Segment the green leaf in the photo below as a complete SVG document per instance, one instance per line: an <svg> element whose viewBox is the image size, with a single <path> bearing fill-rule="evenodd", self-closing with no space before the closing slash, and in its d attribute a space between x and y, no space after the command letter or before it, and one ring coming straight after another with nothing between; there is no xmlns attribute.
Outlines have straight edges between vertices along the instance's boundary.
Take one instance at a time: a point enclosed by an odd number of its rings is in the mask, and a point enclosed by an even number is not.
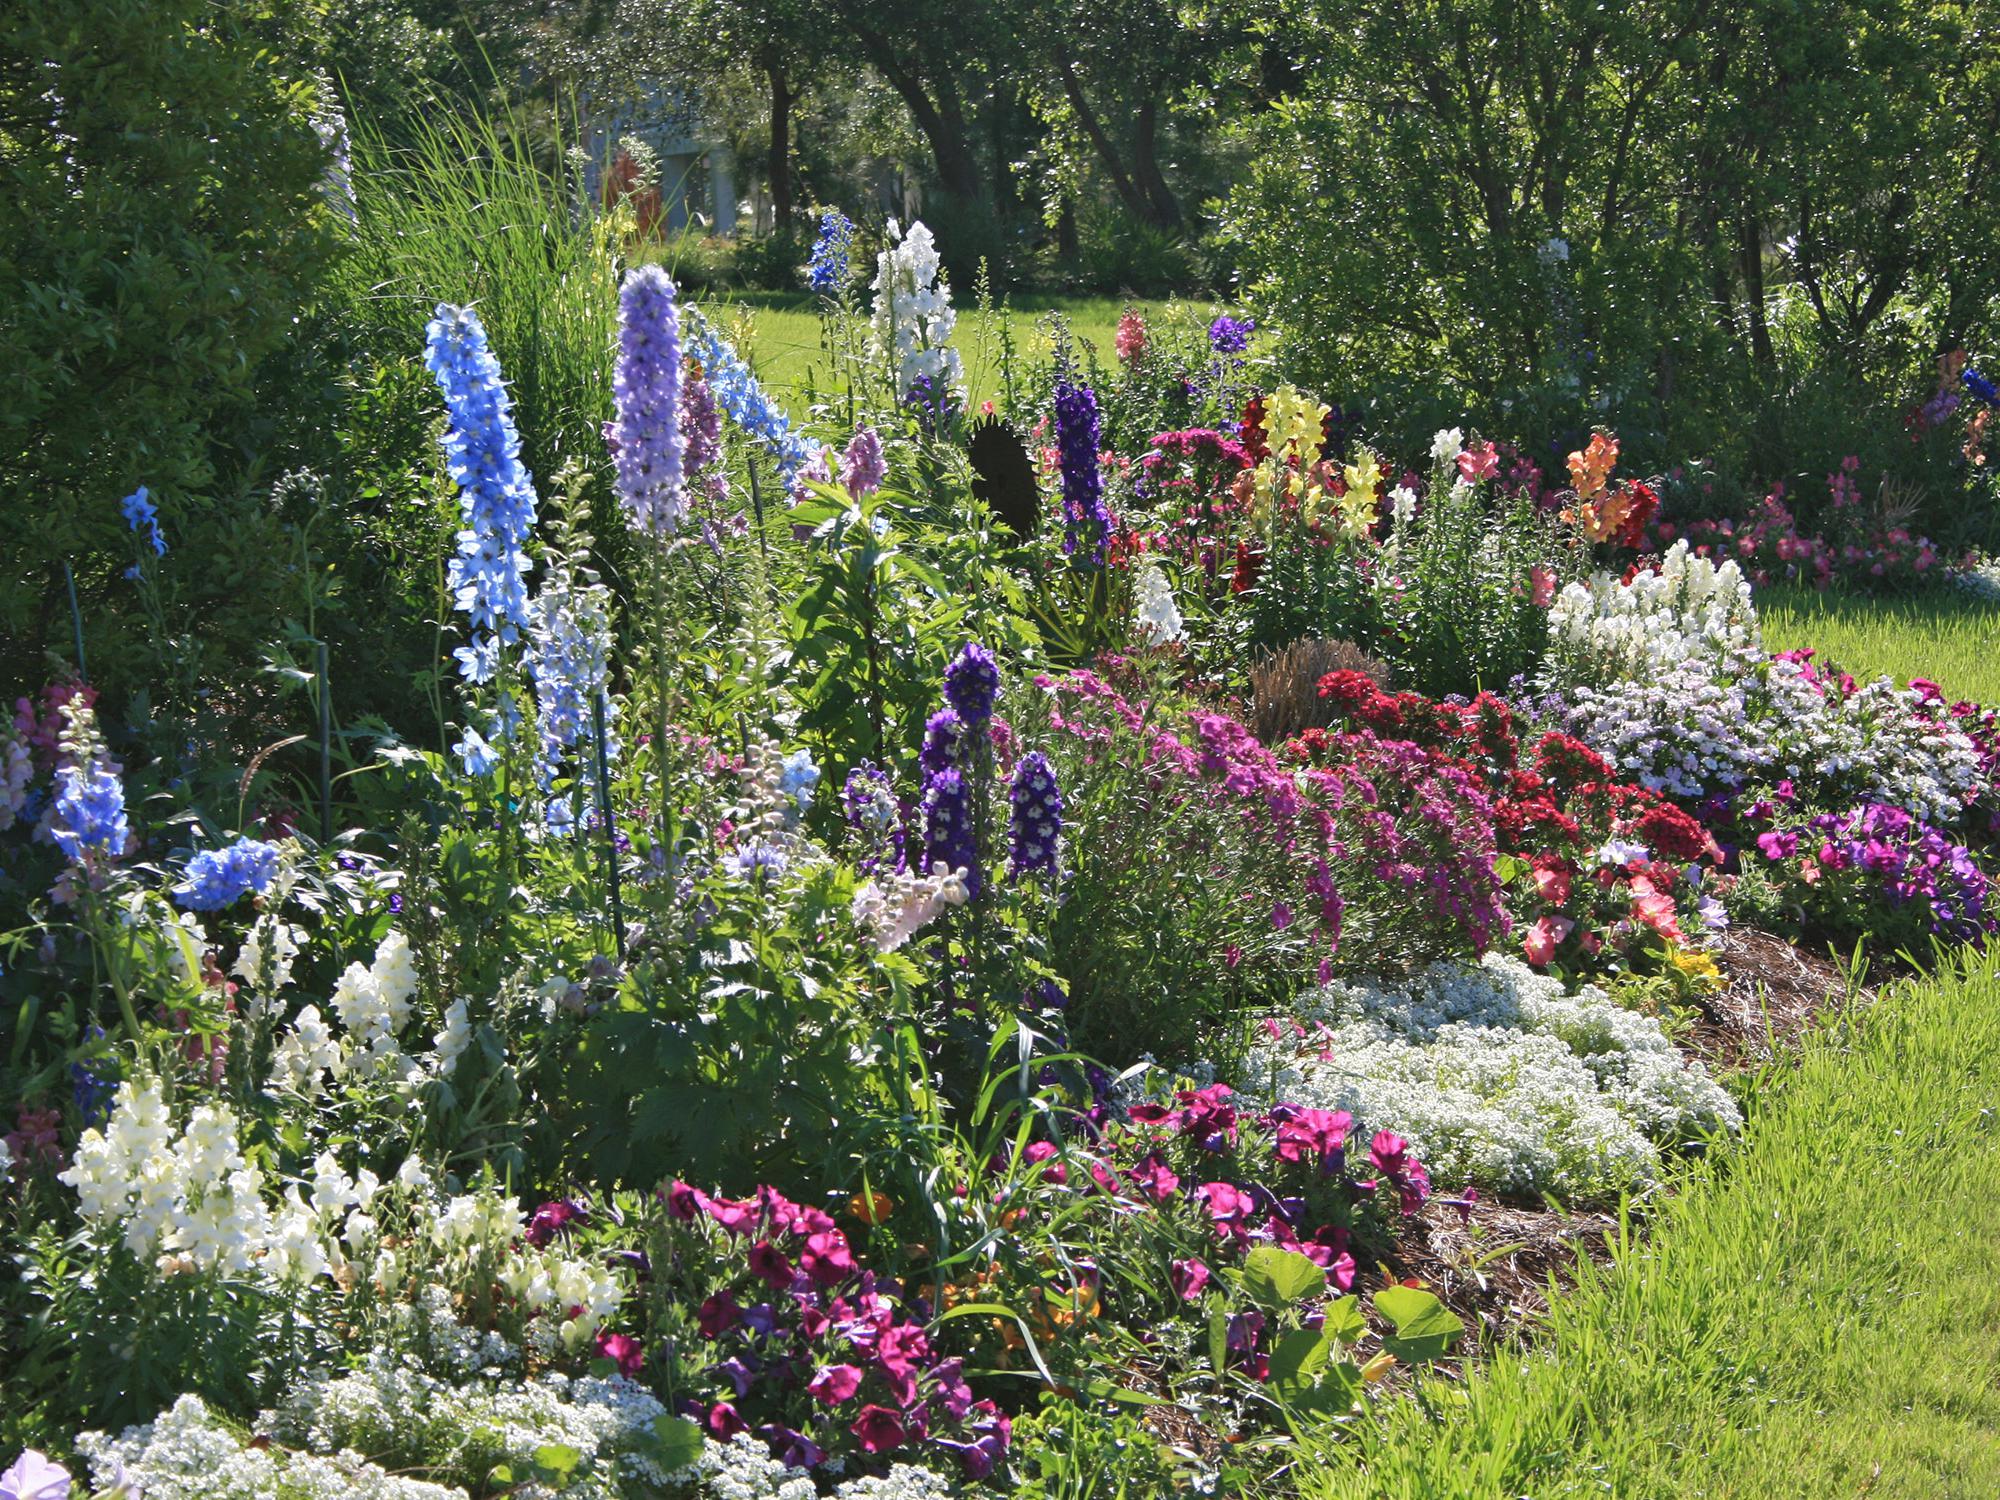
<svg viewBox="0 0 2000 1500"><path fill-rule="evenodd" d="M1218 1304L1211 1314L1208 1331L1211 1363L1214 1372L1219 1377L1227 1366L1227 1316L1225 1310Z"/></svg>
<svg viewBox="0 0 2000 1500"><path fill-rule="evenodd" d="M1440 1358L1464 1332L1464 1324L1432 1294L1422 1289L1396 1286L1377 1292L1373 1299L1377 1309L1396 1326L1397 1335L1383 1338L1383 1349L1405 1363L1419 1364Z"/></svg>
<svg viewBox="0 0 2000 1500"><path fill-rule="evenodd" d="M1274 1344L1269 1357L1268 1380L1281 1394L1311 1386L1329 1359L1331 1344L1322 1332L1309 1329L1295 1329L1286 1333Z"/></svg>
<svg viewBox="0 0 2000 1500"><path fill-rule="evenodd" d="M582 1463L582 1454L578 1449L564 1444L545 1444L536 1449L534 1457L537 1468L565 1479Z"/></svg>
<svg viewBox="0 0 2000 1500"><path fill-rule="evenodd" d="M1359 1310L1358 1297L1348 1294L1325 1307L1323 1329L1329 1339L1337 1344L1353 1344L1368 1330L1365 1319Z"/></svg>
<svg viewBox="0 0 2000 1500"><path fill-rule="evenodd" d="M695 1463L702 1456L704 1445L703 1434L700 1426L683 1417L663 1413L653 1424L653 1433L659 1445L658 1461L662 1469L671 1472Z"/></svg>
<svg viewBox="0 0 2000 1500"><path fill-rule="evenodd" d="M1255 1248L1246 1259L1243 1280L1246 1289L1258 1302L1271 1306L1286 1306L1324 1289L1326 1273L1305 1254L1270 1245Z"/></svg>

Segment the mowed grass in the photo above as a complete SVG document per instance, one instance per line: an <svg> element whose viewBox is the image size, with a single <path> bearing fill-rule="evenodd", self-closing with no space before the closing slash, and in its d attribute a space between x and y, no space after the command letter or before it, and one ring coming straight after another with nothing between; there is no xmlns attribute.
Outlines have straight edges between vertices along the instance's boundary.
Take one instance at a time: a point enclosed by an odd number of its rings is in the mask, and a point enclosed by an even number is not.
<svg viewBox="0 0 2000 1500"><path fill-rule="evenodd" d="M1914 676L1938 682L1948 696L2000 705L2000 604L1942 584L1921 594L1880 599L1829 591L1765 589L1755 595L1767 648L1775 651L1809 646L1863 680L1885 674L1904 682Z"/></svg>
<svg viewBox="0 0 2000 1500"><path fill-rule="evenodd" d="M1051 317L1060 315L1073 338L1095 346L1099 360L1107 365L1116 360L1112 342L1118 320L1127 306L1139 310L1149 321L1166 316L1212 318L1220 306L1099 298L1022 298L988 314L961 296L954 342L965 365L969 399L974 406L1001 393L1003 328L1013 336L1018 378L1047 363L1052 350ZM747 320L746 356L769 389L796 392L828 386L831 376L816 303L806 296L748 295L703 303L725 329Z"/></svg>
<svg viewBox="0 0 2000 1500"><path fill-rule="evenodd" d="M1301 1493L1317 1500L1442 1500L1446 1497L1861 1497L1886 1500L2000 1496L2000 1049L2000 953L1971 954L1933 980L1895 986L1876 1004L1815 1037L1754 1113L1746 1145L1662 1206L1647 1235L1556 1303L1529 1350L1500 1353L1465 1387L1435 1386L1431 1403L1444 1419L1434 1426L1414 1402L1390 1403L1383 1418L1320 1446L1300 1467Z"/></svg>

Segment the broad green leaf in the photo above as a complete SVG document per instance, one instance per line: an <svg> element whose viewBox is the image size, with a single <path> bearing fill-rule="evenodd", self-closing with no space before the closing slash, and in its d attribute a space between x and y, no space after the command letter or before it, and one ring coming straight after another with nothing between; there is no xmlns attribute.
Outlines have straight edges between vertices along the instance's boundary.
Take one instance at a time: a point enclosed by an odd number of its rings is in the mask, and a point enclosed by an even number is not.
<svg viewBox="0 0 2000 1500"><path fill-rule="evenodd" d="M1338 1344L1353 1344L1368 1330L1365 1319L1359 1310L1358 1298L1352 1294L1328 1304L1324 1311L1323 1329L1329 1339Z"/></svg>
<svg viewBox="0 0 2000 1500"><path fill-rule="evenodd" d="M1246 1259L1243 1279L1245 1287L1256 1300L1267 1305L1285 1306L1325 1289L1325 1274L1321 1267L1303 1254L1267 1244L1254 1249Z"/></svg>
<svg viewBox="0 0 2000 1500"><path fill-rule="evenodd" d="M1331 1346L1322 1332L1308 1329L1295 1329L1286 1333L1276 1341L1269 1358L1268 1380L1282 1394L1311 1385L1328 1362Z"/></svg>
<svg viewBox="0 0 2000 1500"><path fill-rule="evenodd" d="M538 1469L565 1478L575 1471L582 1461L582 1454L577 1448L564 1444L545 1444L536 1449L534 1457Z"/></svg>
<svg viewBox="0 0 2000 1500"><path fill-rule="evenodd" d="M701 1428L689 1419L664 1413L653 1423L653 1433L659 1445L658 1463L669 1473L694 1463L700 1459L704 1450L704 1440Z"/></svg>
<svg viewBox="0 0 2000 1500"><path fill-rule="evenodd" d="M1464 1324L1432 1294L1420 1288L1387 1287L1374 1295L1375 1306L1396 1326L1397 1336L1383 1338L1383 1350L1406 1363L1421 1363L1440 1358L1464 1332Z"/></svg>

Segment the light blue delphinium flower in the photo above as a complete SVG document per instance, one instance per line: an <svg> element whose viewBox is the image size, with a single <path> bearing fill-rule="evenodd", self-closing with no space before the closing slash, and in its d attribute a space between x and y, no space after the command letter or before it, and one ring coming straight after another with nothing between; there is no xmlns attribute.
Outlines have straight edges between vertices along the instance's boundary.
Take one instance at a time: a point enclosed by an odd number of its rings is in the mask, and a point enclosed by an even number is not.
<svg viewBox="0 0 2000 1500"><path fill-rule="evenodd" d="M50 829L51 836L67 858L77 863L92 853L114 858L124 853L130 833L121 781L101 764L85 766L63 766L57 773L57 793Z"/></svg>
<svg viewBox="0 0 2000 1500"><path fill-rule="evenodd" d="M520 438L511 415L511 403L481 321L473 310L440 303L428 327L426 361L444 398L449 418L443 443L451 476L460 489L462 523L448 577L456 606L468 615L471 641L454 653L463 675L472 682L490 682L498 671L502 647L513 644L528 621L525 576L530 566L523 546L534 529L536 497L531 477L520 459Z"/></svg>
<svg viewBox="0 0 2000 1500"><path fill-rule="evenodd" d="M142 485L121 502L121 513L131 531L135 533L144 533L154 550L156 556L164 556L168 548L157 518L157 508L150 498L148 487Z"/></svg>
<svg viewBox="0 0 2000 1500"><path fill-rule="evenodd" d="M175 902L186 910L208 912L223 910L248 894L264 892L278 872L281 852L275 843L245 838L224 849L201 851L187 865L185 881L173 891Z"/></svg>
<svg viewBox="0 0 2000 1500"><path fill-rule="evenodd" d="M700 315L689 308L686 351L700 362L716 402L739 428L765 446L777 460L781 482L788 492L797 489L802 472L823 453L819 443L792 428L787 417L763 390L734 348Z"/></svg>
<svg viewBox="0 0 2000 1500"><path fill-rule="evenodd" d="M792 799L794 807L786 813L786 826L795 826L810 805L814 790L821 777L821 771L814 763L809 750L801 749L790 754L783 760L778 780L778 790Z"/></svg>

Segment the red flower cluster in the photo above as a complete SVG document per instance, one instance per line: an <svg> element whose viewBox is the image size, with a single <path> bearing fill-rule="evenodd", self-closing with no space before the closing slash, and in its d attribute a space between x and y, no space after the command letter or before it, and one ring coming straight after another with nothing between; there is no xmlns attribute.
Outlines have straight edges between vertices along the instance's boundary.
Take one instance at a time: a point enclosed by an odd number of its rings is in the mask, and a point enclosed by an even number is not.
<svg viewBox="0 0 2000 1500"><path fill-rule="evenodd" d="M1681 914L1673 893L1689 865L1722 857L1710 834L1695 818L1657 793L1618 778L1614 768L1593 749L1565 733L1544 733L1524 754L1514 710L1505 701L1485 692L1469 703L1440 702L1415 693L1388 693L1362 673L1341 670L1322 678L1319 696L1351 721L1379 735L1403 735L1455 765L1490 798L1501 867L1508 877L1509 909L1529 960L1544 966L1566 951L1584 964L1597 962L1607 946L1630 952L1651 935L1682 941ZM1323 763L1341 737L1311 730L1288 745L1289 754L1308 763Z"/></svg>

